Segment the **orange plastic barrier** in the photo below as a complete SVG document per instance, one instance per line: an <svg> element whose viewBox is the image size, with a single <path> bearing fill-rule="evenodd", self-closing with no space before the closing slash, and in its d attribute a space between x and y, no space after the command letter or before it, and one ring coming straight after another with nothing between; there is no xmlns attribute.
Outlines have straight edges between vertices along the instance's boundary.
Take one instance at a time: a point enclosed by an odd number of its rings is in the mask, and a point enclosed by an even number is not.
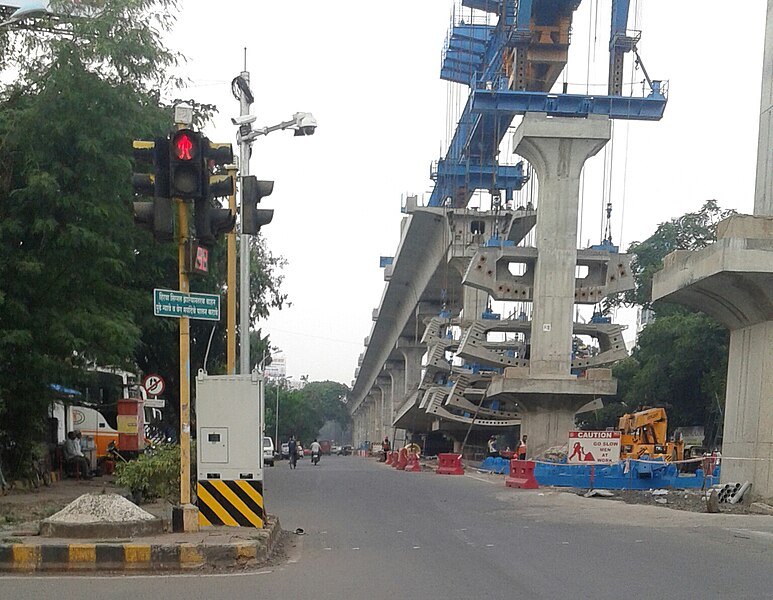
<svg viewBox="0 0 773 600"><path fill-rule="evenodd" d="M390 465L391 466L393 464L394 454L396 454L390 451L387 451L386 454L386 465Z"/></svg>
<svg viewBox="0 0 773 600"><path fill-rule="evenodd" d="M446 453L440 453L438 456L438 466L436 470L436 474L459 475L464 475L464 469L461 463L462 454Z"/></svg>
<svg viewBox="0 0 773 600"><path fill-rule="evenodd" d="M395 468L399 470L405 470L408 463L408 454L407 449L403 448L399 451L397 463L395 464Z"/></svg>
<svg viewBox="0 0 773 600"><path fill-rule="evenodd" d="M511 487L523 489L537 489L539 485L534 475L535 461L512 459L510 462L510 475L505 479L506 487Z"/></svg>
<svg viewBox="0 0 773 600"><path fill-rule="evenodd" d="M407 466L406 464L405 470L411 472L421 472L421 466L419 462L419 455L416 453L407 453L408 459Z"/></svg>

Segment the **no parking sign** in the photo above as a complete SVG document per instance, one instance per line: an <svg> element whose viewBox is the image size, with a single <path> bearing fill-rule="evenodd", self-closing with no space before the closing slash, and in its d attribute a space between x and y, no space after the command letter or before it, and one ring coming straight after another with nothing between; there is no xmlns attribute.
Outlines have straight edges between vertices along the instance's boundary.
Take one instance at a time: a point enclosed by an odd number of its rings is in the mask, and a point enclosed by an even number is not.
<svg viewBox="0 0 773 600"><path fill-rule="evenodd" d="M146 376L143 382L143 386L149 396L160 396L163 392L165 388L165 384L163 378L155 374L151 374Z"/></svg>

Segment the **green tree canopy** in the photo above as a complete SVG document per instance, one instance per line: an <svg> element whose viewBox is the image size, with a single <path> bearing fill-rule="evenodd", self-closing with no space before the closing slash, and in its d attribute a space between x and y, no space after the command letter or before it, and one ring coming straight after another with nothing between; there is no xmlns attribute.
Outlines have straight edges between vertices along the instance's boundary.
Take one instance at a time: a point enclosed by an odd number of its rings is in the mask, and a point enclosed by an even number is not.
<svg viewBox="0 0 773 600"><path fill-rule="evenodd" d="M345 428L352 421L345 405L340 401L349 391L348 387L342 384L330 381L308 383L301 390L289 390L285 380L280 379L272 382L266 388L265 397L266 419L266 435L274 436L276 425L276 406L278 397L279 411L279 441L274 443L281 443L293 435L307 446L316 436L327 421L335 421Z"/></svg>
<svg viewBox="0 0 773 600"><path fill-rule="evenodd" d="M92 20L80 19L67 24L67 35L46 34L38 30L19 30L6 33L5 64L19 71L14 83L2 89L0 113L0 255L0 397L4 398L0 425L18 444L30 442L41 424L51 393L48 383L71 383L85 363L128 365L141 334L134 318L136 296L131 287L136 258L130 187L131 170L129 141L138 134L155 132L170 118L151 89L152 80L175 62L175 56L161 43L161 32L171 19L152 12L151 7L167 9L172 3L117 0Z"/></svg>
<svg viewBox="0 0 773 600"><path fill-rule="evenodd" d="M735 212L731 210L724 210L719 207L716 200L707 200L699 210L660 224L654 234L642 242L633 242L628 249L628 253L634 255L631 267L634 275L635 289L624 294L620 297L610 299L610 305L628 304L650 308L652 303L651 294L652 277L662 268L663 260L668 254L676 250L698 250L707 246L716 240L716 227L718 222ZM659 310L673 311L674 307L662 305Z"/></svg>
<svg viewBox="0 0 773 600"><path fill-rule="evenodd" d="M615 365L613 372L618 381L617 402L592 415L583 415L585 427L616 427L618 417L627 412L634 412L644 406L661 406L667 409L670 429L681 426L710 425L721 422L724 402L729 336L725 329L705 314L691 312L680 306L659 302L653 305L651 299L651 285L654 274L661 269L665 256L675 250L700 250L715 241L717 223L735 211L719 209L716 200L708 200L699 210L660 224L654 234L642 242L634 242L628 250L634 257L632 265L637 288L609 304L622 303L655 310L656 319L641 332L630 358ZM711 438L716 432L707 431Z"/></svg>
<svg viewBox="0 0 773 600"><path fill-rule="evenodd" d="M52 32L50 19L31 20L24 29L4 29L1 33L3 65L18 73L12 84L0 88L0 284L0 432L5 431L18 443L33 440L44 424L45 410L53 395L48 384L72 385L82 379L82 369L93 363L162 374L166 378L168 407L175 409L179 387L178 320L153 317L152 290L156 287L178 289L177 244L155 242L150 233L133 225L131 175L133 170L131 141L165 135L172 127L172 109L160 102L178 83L172 72L181 56L164 45L163 36L174 25L177 3L173 0L113 0L98 3L93 18L56 19ZM250 315L264 319L271 308L282 308L287 299L280 289L284 259L273 256L260 236L252 238ZM211 340L207 368L210 373L224 372L226 335L224 321L213 330L211 322L191 322L191 372L202 367ZM225 294L226 253L223 239L211 255L209 276L191 282L192 291ZM199 125L207 119L215 107L196 105ZM268 337L258 335L256 345L268 347ZM51 2L54 9L65 2Z"/></svg>
<svg viewBox="0 0 773 600"><path fill-rule="evenodd" d="M322 382L312 382L307 384L302 390L303 395L310 406L317 410L325 422L330 421L334 421L345 428L351 421L351 417L347 408L342 400L346 397L350 390L346 385L330 381L324 381Z"/></svg>

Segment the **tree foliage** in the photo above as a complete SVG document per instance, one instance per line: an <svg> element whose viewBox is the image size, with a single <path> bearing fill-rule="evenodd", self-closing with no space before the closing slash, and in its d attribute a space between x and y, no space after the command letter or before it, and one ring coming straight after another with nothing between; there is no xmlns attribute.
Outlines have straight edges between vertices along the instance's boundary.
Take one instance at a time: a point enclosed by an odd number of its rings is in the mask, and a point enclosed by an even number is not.
<svg viewBox="0 0 773 600"><path fill-rule="evenodd" d="M676 250L698 250L707 246L716 240L716 227L718 222L735 212L731 210L724 210L719 207L716 200L711 199L705 202L698 212L689 213L660 224L654 234L642 242L633 242L628 249L628 253L634 255L631 267L634 275L635 289L626 293L620 298L610 299L610 304L615 305L624 304L641 306L645 308L652 308L651 289L653 275L662 268L663 260L668 254ZM662 310L671 310L671 307L663 307Z"/></svg>
<svg viewBox="0 0 773 600"><path fill-rule="evenodd" d="M31 443L43 429L46 408L53 397L49 384L75 385L87 365L109 365L162 374L167 381L168 408L176 407L179 387L179 345L178 320L153 317L152 290L158 288L178 289L177 244L155 242L150 233L133 225L131 175L133 170L131 141L165 135L172 127L172 108L160 100L177 83L172 70L182 57L165 46L162 38L175 22L176 0L115 0L83 3L96 7L90 18L32 20L27 29L4 29L1 33L3 66L15 70L14 82L0 89L0 420L0 429L11 437L10 443ZM280 290L284 260L271 254L261 237L252 238L250 314L256 319L286 304L287 298ZM207 370L212 373L225 372L226 319L214 326L210 322L191 321L191 373L203 366L208 348ZM210 275L190 282L192 291L226 294L226 245L223 239L211 254ZM206 121L216 107L196 104L199 125ZM257 333L257 346L269 347L269 339ZM54 10L68 3L52 2Z"/></svg>
<svg viewBox="0 0 773 600"><path fill-rule="evenodd" d="M287 388L287 381L278 380L267 386L265 395L266 415L266 434L273 436L276 424L276 415L277 393L279 404L279 439L278 444L293 435L307 446L317 435L326 422L335 421L345 428L351 422L351 418L341 399L350 391L345 385L330 381L308 383L300 390L291 390Z"/></svg>
<svg viewBox="0 0 773 600"><path fill-rule="evenodd" d="M131 167L129 141L139 133L155 132L168 117L146 81L150 71L157 74L174 61L157 36L144 37L142 49L137 47L136 29L145 23L148 4L170 4L122 1L113 2L101 17L72 23L67 37L20 30L7 39L6 59L20 74L12 85L3 88L0 118L0 278L0 395L4 400L0 424L17 444L30 442L42 424L42 416L52 393L47 383L70 383L86 363L128 365L141 332L134 318L136 307L131 275L136 261L130 187ZM111 30L111 40L95 39L94 31Z"/></svg>
<svg viewBox="0 0 773 600"><path fill-rule="evenodd" d="M657 318L641 332L630 358L616 365L613 370L618 382L617 403L607 406L600 412L587 416L584 426L614 427L620 414L637 411L644 406L662 406L668 410L669 428L720 423L724 402L729 336L724 328L705 314L691 312L680 306L660 302L652 304L651 287L653 275L661 269L665 256L675 250L700 250L715 241L717 223L735 211L719 209L716 200L708 200L699 210L660 224L654 234L642 242L634 242L628 250L634 257L632 263L636 288L622 298L622 302L654 310Z"/></svg>

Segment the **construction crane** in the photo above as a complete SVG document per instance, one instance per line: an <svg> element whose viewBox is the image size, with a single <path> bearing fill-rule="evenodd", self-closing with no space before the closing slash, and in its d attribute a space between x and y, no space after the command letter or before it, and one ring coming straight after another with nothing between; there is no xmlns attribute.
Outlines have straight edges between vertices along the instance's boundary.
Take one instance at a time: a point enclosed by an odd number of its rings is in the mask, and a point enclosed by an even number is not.
<svg viewBox="0 0 773 600"><path fill-rule="evenodd" d="M497 158L500 145L514 117L527 112L542 112L552 116L584 117L594 113L620 119L659 120L663 115L666 103L665 89L661 81L647 78L651 90L647 97L622 97L622 76L625 54L635 49L640 34L629 34L626 29L630 0L613 0L610 42L610 66L608 96L601 96L561 93L550 92L567 63L572 19L582 0L462 0L461 6L495 15L498 19L494 25L484 22L466 22L455 17L444 47L441 69L441 79L470 86L470 93L445 157L433 164L430 174L435 183L428 206L465 207L476 189L503 189L507 200L529 180L521 165L500 165Z"/></svg>
<svg viewBox="0 0 773 600"><path fill-rule="evenodd" d="M684 453L684 439L680 436L674 441L667 441L667 416L664 408L650 408L638 412L621 415L618 424L618 429L621 433L621 459L631 458L639 459L646 455L652 459L662 459L666 461L677 460L682 460Z"/></svg>

